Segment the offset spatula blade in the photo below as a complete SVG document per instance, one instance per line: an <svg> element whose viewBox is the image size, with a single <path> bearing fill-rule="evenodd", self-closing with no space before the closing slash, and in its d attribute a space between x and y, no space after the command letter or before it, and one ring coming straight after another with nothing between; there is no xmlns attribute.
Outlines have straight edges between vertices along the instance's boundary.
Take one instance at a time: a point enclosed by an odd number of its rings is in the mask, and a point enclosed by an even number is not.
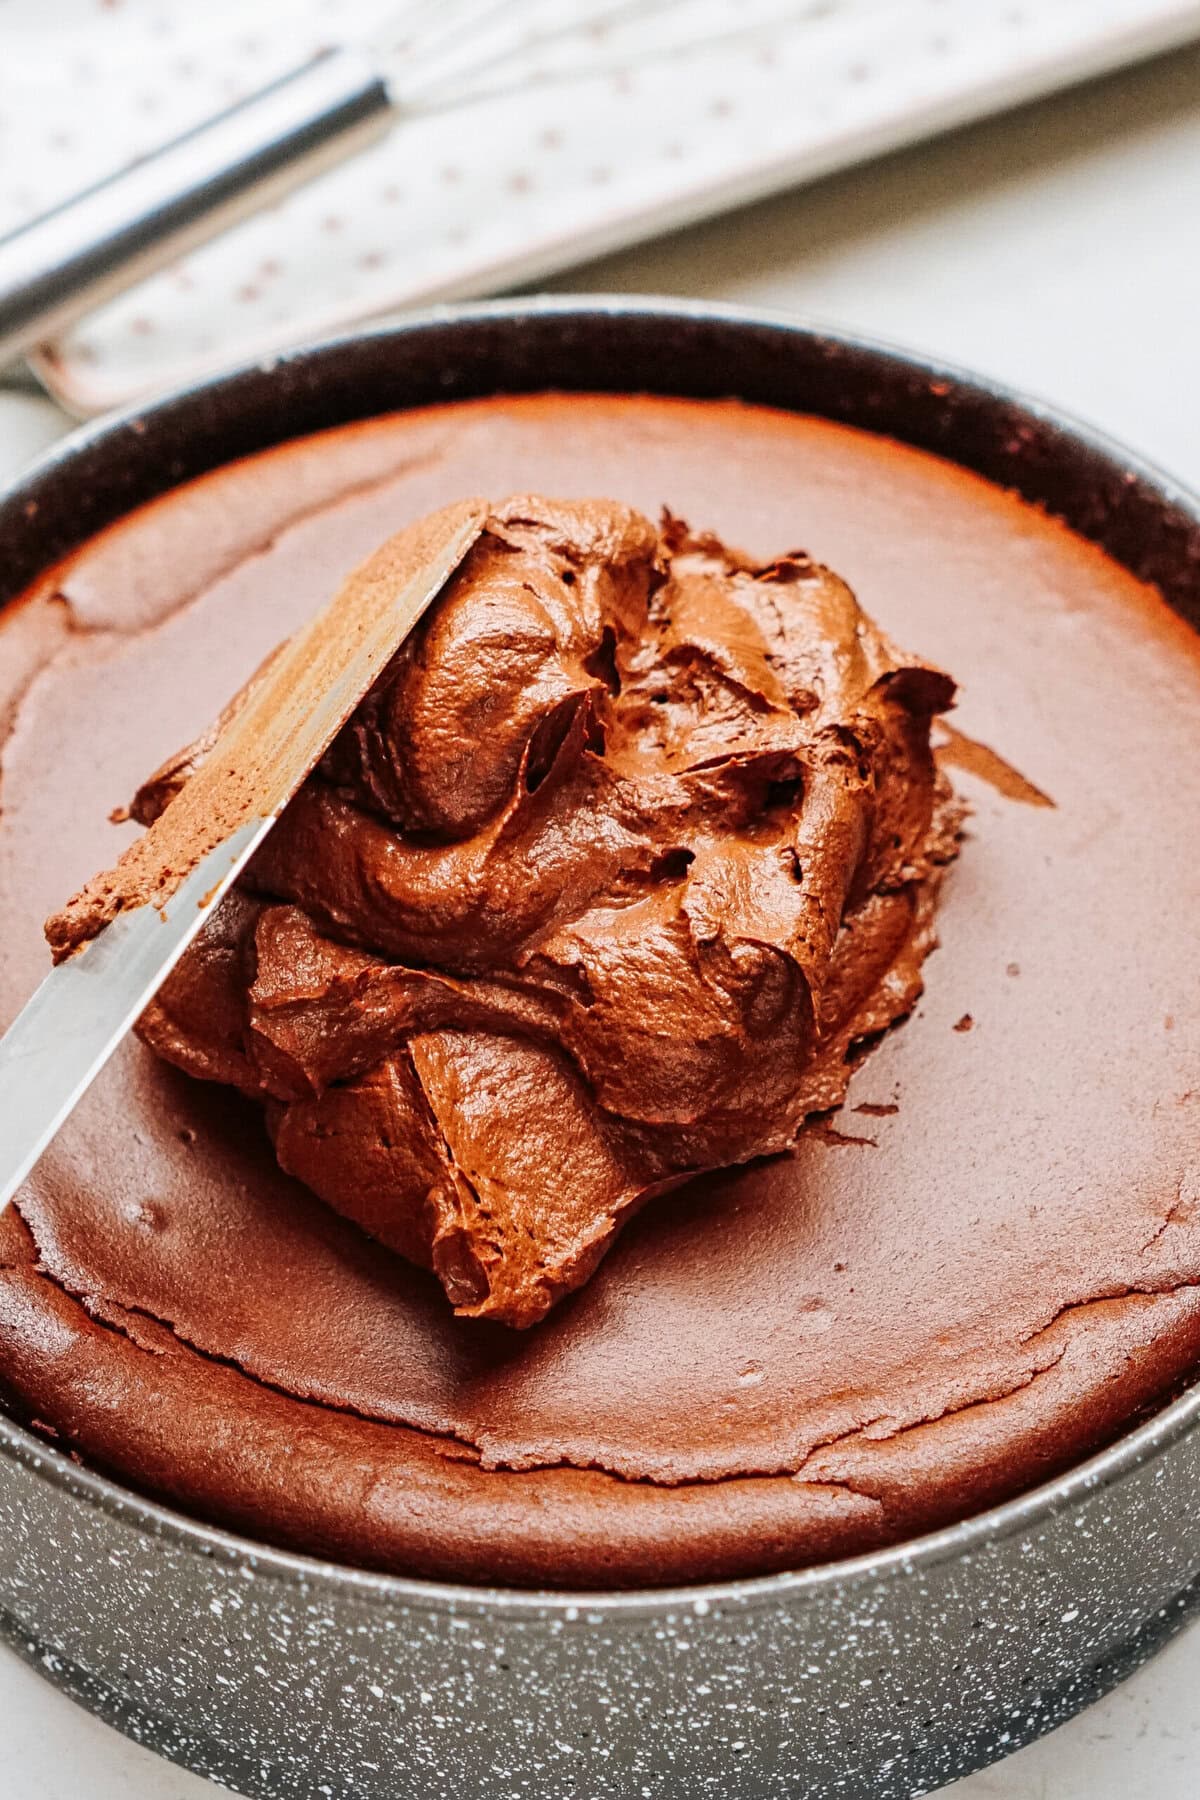
<svg viewBox="0 0 1200 1800"><path fill-rule="evenodd" d="M0 1211L7 1204L54 1136L271 827L272 817L245 825L201 861L160 911L147 905L120 914L79 953L56 967L37 989L0 1044Z"/></svg>
<svg viewBox="0 0 1200 1800"><path fill-rule="evenodd" d="M7 1204L52 1138L246 864L286 805L473 545L487 516L484 502L467 501L437 514L395 537L350 577L332 603L281 651L199 768L159 818L108 874L95 878L52 922L51 937L60 953L77 947L51 971L0 1042L0 1211Z"/></svg>

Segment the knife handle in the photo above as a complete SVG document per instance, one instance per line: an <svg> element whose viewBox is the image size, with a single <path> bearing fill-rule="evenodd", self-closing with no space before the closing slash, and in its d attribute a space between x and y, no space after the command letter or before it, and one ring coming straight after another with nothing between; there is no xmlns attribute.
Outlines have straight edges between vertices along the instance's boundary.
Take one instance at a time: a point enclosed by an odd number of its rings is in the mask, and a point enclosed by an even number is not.
<svg viewBox="0 0 1200 1800"><path fill-rule="evenodd" d="M0 369L64 329L84 314L383 134L396 117L387 85L365 55L348 47L328 50L148 157L70 199L0 241Z"/></svg>

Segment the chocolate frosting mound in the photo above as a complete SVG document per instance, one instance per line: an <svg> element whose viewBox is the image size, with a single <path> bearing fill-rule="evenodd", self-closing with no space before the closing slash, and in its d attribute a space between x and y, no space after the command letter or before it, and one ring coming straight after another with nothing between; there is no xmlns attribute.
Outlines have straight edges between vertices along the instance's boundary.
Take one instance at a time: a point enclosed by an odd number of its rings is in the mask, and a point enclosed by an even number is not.
<svg viewBox="0 0 1200 1800"><path fill-rule="evenodd" d="M139 1032L161 1056L195 1076L232 1085L263 1103L280 1165L376 1238L436 1273L457 1312L524 1328L588 1278L623 1223L644 1201L696 1172L788 1149L807 1115L839 1104L861 1051L915 1002L940 870L954 851L956 812L930 756L930 719L953 702L952 681L892 647L837 576L798 552L761 567L667 515L660 530L621 504L520 497L500 505L439 601L389 667L142 1020ZM146 823L168 804L206 750L203 742L173 758L140 791L131 810Z"/></svg>

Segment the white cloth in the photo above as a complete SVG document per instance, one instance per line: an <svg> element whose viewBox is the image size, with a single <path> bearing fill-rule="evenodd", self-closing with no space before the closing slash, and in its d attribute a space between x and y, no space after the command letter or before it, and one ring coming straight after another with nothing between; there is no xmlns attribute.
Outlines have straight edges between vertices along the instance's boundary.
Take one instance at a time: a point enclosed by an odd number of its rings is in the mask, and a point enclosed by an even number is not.
<svg viewBox="0 0 1200 1800"><path fill-rule="evenodd" d="M797 182L1200 34L1200 0L770 0L630 0L607 30L561 32L563 19L595 16L598 0L509 0L490 26L489 43L511 42L515 20L556 27L554 42L521 54L517 86L399 124L386 140L110 304L36 360L41 377L71 411L94 413L215 368L418 301L489 293ZM464 1L302 0L53 0L49 24L46 0L8 0L0 10L0 233L254 90L329 42L375 36L395 42L399 9L413 35L454 24ZM426 73L430 60L393 48L381 60L400 88ZM470 34L449 29L443 62L466 66L474 56Z"/></svg>

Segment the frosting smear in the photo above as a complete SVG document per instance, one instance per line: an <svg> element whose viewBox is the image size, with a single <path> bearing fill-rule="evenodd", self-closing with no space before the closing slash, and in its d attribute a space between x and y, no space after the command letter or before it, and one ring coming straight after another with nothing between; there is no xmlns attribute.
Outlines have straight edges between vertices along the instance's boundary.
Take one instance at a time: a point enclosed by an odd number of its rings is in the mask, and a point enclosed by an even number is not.
<svg viewBox="0 0 1200 1800"><path fill-rule="evenodd" d="M918 997L940 872L954 854L959 814L930 753L930 721L954 700L948 676L894 648L835 574L796 551L761 567L666 514L659 529L626 505L518 497L494 508L475 547L286 811L247 872L141 1019L139 1033L163 1057L194 1076L233 1085L263 1105L280 1165L376 1238L437 1275L456 1311L525 1328L589 1277L624 1222L648 1199L696 1172L788 1149L807 1116L841 1104L854 1062ZM139 791L131 811L149 824L181 788L207 748L203 741L165 764Z"/></svg>

